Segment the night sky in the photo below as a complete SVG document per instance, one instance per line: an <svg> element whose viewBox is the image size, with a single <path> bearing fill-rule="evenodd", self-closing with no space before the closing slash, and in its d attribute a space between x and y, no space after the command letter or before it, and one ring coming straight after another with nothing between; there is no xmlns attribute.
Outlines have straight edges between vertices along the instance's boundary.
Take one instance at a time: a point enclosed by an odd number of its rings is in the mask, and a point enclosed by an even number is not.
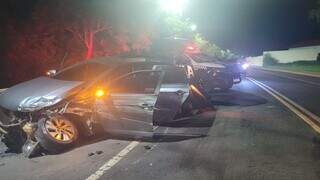
<svg viewBox="0 0 320 180"><path fill-rule="evenodd" d="M264 50L286 49L301 43L319 40L320 36L319 25L309 19L309 12L315 4L315 0L190 0L185 16L192 17L192 20L198 24L199 31L209 40L224 48L228 48L244 55L258 55Z"/></svg>
<svg viewBox="0 0 320 180"><path fill-rule="evenodd" d="M310 9L315 5L315 0L188 0L189 2L184 13L184 17L188 17L198 25L198 30L209 40L223 48L227 48L244 55L259 55L263 50L286 49L298 43L311 41L320 39L320 26L315 23L308 18ZM0 9L2 13L2 20L6 19L5 12L8 12L19 20L22 20L29 16L33 5L36 0L6 0Z"/></svg>

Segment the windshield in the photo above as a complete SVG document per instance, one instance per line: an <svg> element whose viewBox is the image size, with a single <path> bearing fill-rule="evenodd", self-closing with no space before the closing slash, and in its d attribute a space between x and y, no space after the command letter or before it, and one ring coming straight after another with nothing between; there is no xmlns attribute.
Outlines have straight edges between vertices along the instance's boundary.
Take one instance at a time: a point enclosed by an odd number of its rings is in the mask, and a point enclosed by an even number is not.
<svg viewBox="0 0 320 180"><path fill-rule="evenodd" d="M102 64L98 63L86 63L88 64L83 64L62 70L62 71L57 73L53 78L56 79L70 81L88 81L92 80L100 75L109 69L107 65Z"/></svg>

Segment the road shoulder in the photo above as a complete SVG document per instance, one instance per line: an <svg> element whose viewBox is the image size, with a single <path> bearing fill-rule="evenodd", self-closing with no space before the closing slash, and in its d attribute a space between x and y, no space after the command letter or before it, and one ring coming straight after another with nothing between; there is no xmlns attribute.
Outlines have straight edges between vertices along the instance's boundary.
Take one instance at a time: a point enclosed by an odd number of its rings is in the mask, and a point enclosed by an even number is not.
<svg viewBox="0 0 320 180"><path fill-rule="evenodd" d="M285 70L275 69L263 67L254 66L256 67L253 67L253 68L266 71L279 72L291 74L296 75L298 75L312 77L320 78L320 74L318 73L314 73L298 72L291 71Z"/></svg>

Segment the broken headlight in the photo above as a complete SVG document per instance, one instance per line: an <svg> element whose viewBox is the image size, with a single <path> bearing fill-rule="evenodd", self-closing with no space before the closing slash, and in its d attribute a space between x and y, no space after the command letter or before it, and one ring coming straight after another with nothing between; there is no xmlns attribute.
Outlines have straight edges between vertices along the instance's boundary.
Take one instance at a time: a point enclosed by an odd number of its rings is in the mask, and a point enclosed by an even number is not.
<svg viewBox="0 0 320 180"><path fill-rule="evenodd" d="M23 100L18 107L18 110L21 111L27 112L40 110L41 109L45 107L51 106L56 104L62 100L62 98L54 96L42 96L40 97L29 97Z"/></svg>

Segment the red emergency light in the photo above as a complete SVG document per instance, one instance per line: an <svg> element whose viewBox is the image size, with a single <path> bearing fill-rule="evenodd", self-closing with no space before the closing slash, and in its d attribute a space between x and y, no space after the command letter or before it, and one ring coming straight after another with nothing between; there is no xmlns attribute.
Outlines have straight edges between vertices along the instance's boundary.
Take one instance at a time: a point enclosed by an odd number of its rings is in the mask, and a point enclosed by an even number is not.
<svg viewBox="0 0 320 180"><path fill-rule="evenodd" d="M190 54L195 54L200 53L200 49L194 44L188 44L185 48L185 53Z"/></svg>

